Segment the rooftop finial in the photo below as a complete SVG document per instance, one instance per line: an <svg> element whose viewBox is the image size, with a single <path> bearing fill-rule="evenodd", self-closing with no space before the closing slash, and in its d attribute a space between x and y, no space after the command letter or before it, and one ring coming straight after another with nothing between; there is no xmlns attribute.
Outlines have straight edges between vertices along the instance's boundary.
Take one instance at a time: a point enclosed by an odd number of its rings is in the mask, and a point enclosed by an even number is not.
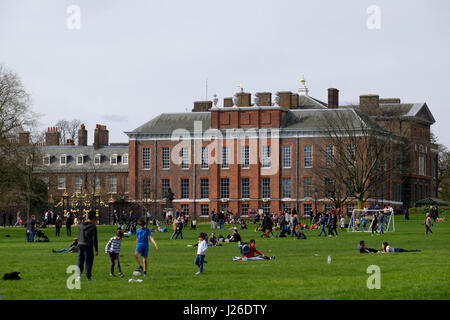
<svg viewBox="0 0 450 320"><path fill-rule="evenodd" d="M305 84L306 82L305 77L304 79L304 75L302 75L302 77L301 81L302 85L300 87L298 91L299 91L299 95L308 96L308 91L309 91Z"/></svg>
<svg viewBox="0 0 450 320"><path fill-rule="evenodd" d="M241 90L241 93L245 92L243 90L243 84L241 83L239 83L238 86Z"/></svg>

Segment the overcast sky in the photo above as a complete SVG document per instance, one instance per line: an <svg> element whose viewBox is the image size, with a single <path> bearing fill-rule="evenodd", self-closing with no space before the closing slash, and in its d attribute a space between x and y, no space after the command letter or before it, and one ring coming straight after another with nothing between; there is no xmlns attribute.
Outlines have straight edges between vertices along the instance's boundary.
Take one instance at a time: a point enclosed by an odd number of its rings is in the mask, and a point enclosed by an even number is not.
<svg viewBox="0 0 450 320"><path fill-rule="evenodd" d="M327 88L336 86L340 91L340 103L357 102L360 94L378 94L382 97L398 97L405 102L427 102L437 122L431 127L442 143L450 147L450 0L406 1L356 0L352 1L254 0L70 0L0 0L0 62L20 75L33 100L33 110L43 115L39 122L44 129L60 120L77 118L86 123L91 143L95 123L108 125L111 142L126 142L128 137L122 132L130 131L163 112L182 112L192 109L194 100L204 100L206 95L205 83L208 78L208 98L217 93L221 106L223 97L233 96L240 81L247 92L287 90L297 92L303 74L311 96L327 102ZM73 16L66 9L71 5L78 5L81 11L81 29L68 29L67 20ZM380 9L380 29L369 29L367 7L377 5Z"/></svg>

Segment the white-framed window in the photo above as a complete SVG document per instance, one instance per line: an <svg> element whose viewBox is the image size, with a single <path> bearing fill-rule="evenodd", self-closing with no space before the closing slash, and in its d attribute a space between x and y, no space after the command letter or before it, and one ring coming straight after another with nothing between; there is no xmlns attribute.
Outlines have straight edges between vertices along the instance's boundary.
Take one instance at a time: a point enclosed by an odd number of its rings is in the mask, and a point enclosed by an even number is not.
<svg viewBox="0 0 450 320"><path fill-rule="evenodd" d="M184 199L189 199L189 179L181 179L181 198Z"/></svg>
<svg viewBox="0 0 450 320"><path fill-rule="evenodd" d="M262 192L262 198L270 198L270 192L271 194L270 185L270 178L262 178L262 184L261 182Z"/></svg>
<svg viewBox="0 0 450 320"><path fill-rule="evenodd" d="M328 203L324 204L325 213L326 212L330 212L332 209L332 205L329 203Z"/></svg>
<svg viewBox="0 0 450 320"><path fill-rule="evenodd" d="M124 185L124 193L127 194L129 193L129 176L127 176L129 175L125 176Z"/></svg>
<svg viewBox="0 0 450 320"><path fill-rule="evenodd" d="M129 157L128 158L128 153L126 153L122 155L122 164L124 165L128 165L128 161Z"/></svg>
<svg viewBox="0 0 450 320"><path fill-rule="evenodd" d="M226 199L229 198L229 179L227 178L222 178L220 182L221 183L221 187L220 191L221 197L222 199Z"/></svg>
<svg viewBox="0 0 450 320"><path fill-rule="evenodd" d="M324 148L325 166L327 167L331 167L333 166L334 150L334 146L332 145L325 145Z"/></svg>
<svg viewBox="0 0 450 320"><path fill-rule="evenodd" d="M200 198L203 199L208 199L209 197L209 180L207 179L201 179L200 182Z"/></svg>
<svg viewBox="0 0 450 320"><path fill-rule="evenodd" d="M291 168L291 146L289 145L283 145L282 150L282 164L283 168Z"/></svg>
<svg viewBox="0 0 450 320"><path fill-rule="evenodd" d="M78 165L83 165L84 163L84 156L83 154L79 154L78 156L77 154L76 163Z"/></svg>
<svg viewBox="0 0 450 320"><path fill-rule="evenodd" d="M75 176L74 183L74 189L75 193L81 193L82 191L82 177L80 176Z"/></svg>
<svg viewBox="0 0 450 320"><path fill-rule="evenodd" d="M312 178L310 177L304 177L303 180L303 184L304 198L308 198L312 197Z"/></svg>
<svg viewBox="0 0 450 320"><path fill-rule="evenodd" d="M181 150L181 168L184 169L189 169L189 148L187 147L183 147Z"/></svg>
<svg viewBox="0 0 450 320"><path fill-rule="evenodd" d="M249 154L249 146L242 146L241 149L241 168L246 169L247 169L250 167Z"/></svg>
<svg viewBox="0 0 450 320"><path fill-rule="evenodd" d="M67 163L67 156L66 154L62 154L60 157L60 165L66 165Z"/></svg>
<svg viewBox="0 0 450 320"><path fill-rule="evenodd" d="M108 177L109 193L113 194L117 193L117 177L115 176L110 176Z"/></svg>
<svg viewBox="0 0 450 320"><path fill-rule="evenodd" d="M228 169L229 167L229 150L227 146L223 146L222 149L222 159L221 168L224 169Z"/></svg>
<svg viewBox="0 0 450 320"><path fill-rule="evenodd" d="M303 160L304 168L312 168L312 145L304 145L303 152Z"/></svg>
<svg viewBox="0 0 450 320"><path fill-rule="evenodd" d="M263 204L262 202L262 207L264 215L265 214L269 214L270 212L270 203L268 202L264 202Z"/></svg>
<svg viewBox="0 0 450 320"><path fill-rule="evenodd" d="M271 151L270 146L262 146L261 153L261 164L262 168L270 168L271 166Z"/></svg>
<svg viewBox="0 0 450 320"><path fill-rule="evenodd" d="M116 154L114 154L110 156L110 164L113 165L117 165L118 163L118 155Z"/></svg>
<svg viewBox="0 0 450 320"><path fill-rule="evenodd" d="M242 204L241 205L241 215L244 216L248 216L249 212L248 213L249 209L249 204L244 204L246 203Z"/></svg>
<svg viewBox="0 0 450 320"><path fill-rule="evenodd" d="M201 148L201 169L208 169L209 167L209 150L207 146Z"/></svg>
<svg viewBox="0 0 450 320"><path fill-rule="evenodd" d="M209 205L207 204L201 204L200 207L200 215L203 216L209 216Z"/></svg>
<svg viewBox="0 0 450 320"><path fill-rule="evenodd" d="M282 178L282 197L285 198L291 198L291 178Z"/></svg>
<svg viewBox="0 0 450 320"><path fill-rule="evenodd" d="M170 151L169 147L163 147L161 150L161 163L162 169L170 169Z"/></svg>
<svg viewBox="0 0 450 320"><path fill-rule="evenodd" d="M419 155L419 163L418 161L419 166L418 171L419 175L425 175L425 154L421 153Z"/></svg>
<svg viewBox="0 0 450 320"><path fill-rule="evenodd" d="M99 176L95 176L94 175L93 180L94 193L99 193L101 190L101 178Z"/></svg>
<svg viewBox="0 0 450 320"><path fill-rule="evenodd" d="M170 180L168 179L162 179L161 182L161 186L162 196L163 198L166 197L166 196L168 192L169 187L170 189Z"/></svg>
<svg viewBox="0 0 450 320"><path fill-rule="evenodd" d="M249 178L241 178L241 197L242 199L246 199L250 198L250 187Z"/></svg>
<svg viewBox="0 0 450 320"><path fill-rule="evenodd" d="M58 176L57 179L57 188L60 190L65 190L66 188L66 177L62 176Z"/></svg>
<svg viewBox="0 0 450 320"><path fill-rule="evenodd" d="M101 163L101 156L102 158L101 154L96 154L94 158L94 165L100 165Z"/></svg>
<svg viewBox="0 0 450 320"><path fill-rule="evenodd" d="M150 170L150 148L143 148L142 151L142 169L146 170Z"/></svg>
<svg viewBox="0 0 450 320"><path fill-rule="evenodd" d="M47 154L47 156L46 154L43 158L43 165L45 165L49 166L51 162L51 156Z"/></svg>
<svg viewBox="0 0 450 320"><path fill-rule="evenodd" d="M312 204L310 203L307 203L303 204L303 212L304 216L311 216L312 212Z"/></svg>
<svg viewBox="0 0 450 320"><path fill-rule="evenodd" d="M353 163L355 161L356 157L356 149L354 144L347 144L346 147L346 154L348 161Z"/></svg>

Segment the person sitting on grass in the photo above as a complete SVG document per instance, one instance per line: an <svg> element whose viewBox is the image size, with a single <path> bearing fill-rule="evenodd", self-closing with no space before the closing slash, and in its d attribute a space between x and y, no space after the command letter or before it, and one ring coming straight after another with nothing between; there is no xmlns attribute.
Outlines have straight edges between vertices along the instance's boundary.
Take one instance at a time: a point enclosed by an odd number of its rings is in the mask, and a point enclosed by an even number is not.
<svg viewBox="0 0 450 320"><path fill-rule="evenodd" d="M363 240L361 240L358 246L358 253L377 253L378 251L378 250L371 248L366 248L365 245L365 241Z"/></svg>
<svg viewBox="0 0 450 320"><path fill-rule="evenodd" d="M69 248L65 248L58 250L56 250L52 249L52 252L55 253L74 253L78 251L78 238L74 238L73 242L70 244Z"/></svg>
<svg viewBox="0 0 450 320"><path fill-rule="evenodd" d="M390 247L388 243L387 242L383 242L382 245L382 250L378 252L383 253L393 253L410 252L419 252L422 250L416 249L412 250L408 250L400 248L394 248Z"/></svg>
<svg viewBox="0 0 450 320"><path fill-rule="evenodd" d="M239 217L239 221L241 229L246 229L248 228L246 223L244 219L240 218Z"/></svg>
<svg viewBox="0 0 450 320"><path fill-rule="evenodd" d="M229 235L225 241L226 242L240 242L242 239L239 233L238 232L236 227L233 228L233 233L230 237Z"/></svg>
<svg viewBox="0 0 450 320"><path fill-rule="evenodd" d="M242 258L247 258L245 259L252 258L256 258L258 257L265 260L274 260L275 258L275 256L271 257L268 257L264 255L264 253L257 250L255 244L255 240L253 239L251 239L248 245L248 251L247 253L245 249L243 252L243 254ZM244 245L246 244L241 244Z"/></svg>
<svg viewBox="0 0 450 320"><path fill-rule="evenodd" d="M223 244L219 244L214 232L212 232L208 240L208 246L220 246Z"/></svg>

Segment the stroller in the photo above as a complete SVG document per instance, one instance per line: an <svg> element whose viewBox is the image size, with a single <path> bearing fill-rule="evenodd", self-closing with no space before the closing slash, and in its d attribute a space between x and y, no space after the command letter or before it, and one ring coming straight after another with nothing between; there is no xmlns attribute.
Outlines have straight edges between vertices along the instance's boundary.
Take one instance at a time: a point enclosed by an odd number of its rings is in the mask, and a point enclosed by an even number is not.
<svg viewBox="0 0 450 320"><path fill-rule="evenodd" d="M36 242L49 242L49 238L45 235L45 233L38 229L36 229L35 232L35 236L37 236L37 238Z"/></svg>

